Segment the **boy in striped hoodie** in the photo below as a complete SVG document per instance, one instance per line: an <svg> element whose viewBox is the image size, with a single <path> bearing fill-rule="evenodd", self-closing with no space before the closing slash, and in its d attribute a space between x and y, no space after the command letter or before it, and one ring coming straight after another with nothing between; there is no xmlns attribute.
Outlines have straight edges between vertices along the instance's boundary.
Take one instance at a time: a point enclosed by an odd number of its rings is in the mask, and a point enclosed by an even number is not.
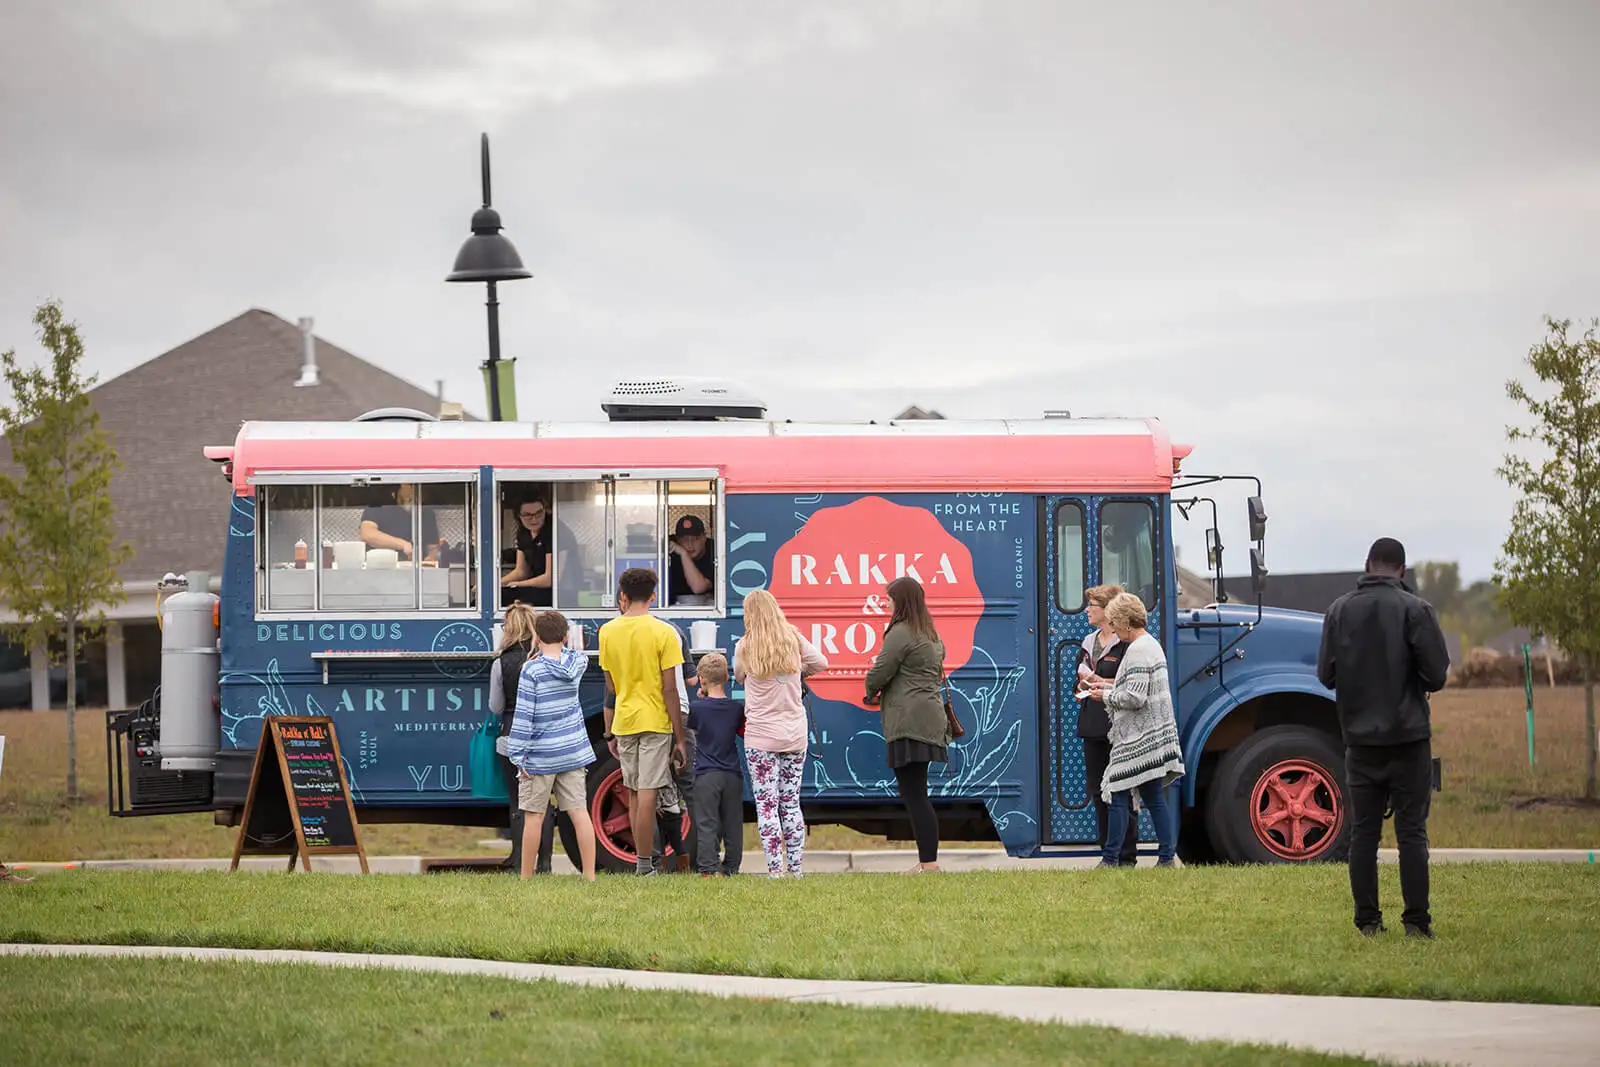
<svg viewBox="0 0 1600 1067"><path fill-rule="evenodd" d="M569 816L577 839L584 879L594 881L596 839L587 809L586 768L595 761L578 696L579 683L588 665L588 656L565 647L569 623L560 613L544 609L535 617L536 654L530 655L520 672L516 707L506 755L518 768L518 799L524 818L521 878L531 878L546 808L552 799Z"/></svg>

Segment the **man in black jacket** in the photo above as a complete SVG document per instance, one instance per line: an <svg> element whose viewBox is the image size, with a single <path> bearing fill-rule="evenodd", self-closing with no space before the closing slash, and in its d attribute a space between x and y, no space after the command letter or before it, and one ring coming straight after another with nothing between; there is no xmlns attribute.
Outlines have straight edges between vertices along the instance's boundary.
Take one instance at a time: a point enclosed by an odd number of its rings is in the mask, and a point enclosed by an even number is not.
<svg viewBox="0 0 1600 1067"><path fill-rule="evenodd" d="M1432 789L1431 727L1428 694L1443 689L1450 660L1433 608L1404 585L1405 551L1400 542L1384 537L1373 544L1357 589L1334 602L1325 617L1318 667L1320 681L1336 691L1337 711L1346 748L1347 789L1352 817L1349 866L1357 929L1369 937L1384 931L1378 893L1377 854L1385 810L1392 802L1405 910L1402 917L1407 936L1432 938L1429 908L1427 819Z"/></svg>

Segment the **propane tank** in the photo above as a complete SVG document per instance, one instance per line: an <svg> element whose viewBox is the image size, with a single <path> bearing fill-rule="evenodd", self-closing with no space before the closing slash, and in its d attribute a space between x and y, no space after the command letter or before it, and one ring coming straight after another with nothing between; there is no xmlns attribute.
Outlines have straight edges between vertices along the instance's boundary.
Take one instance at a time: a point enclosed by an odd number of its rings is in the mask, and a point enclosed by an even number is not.
<svg viewBox="0 0 1600 1067"><path fill-rule="evenodd" d="M161 606L162 634L159 748L162 770L213 771L216 767L216 756L220 742L220 719L218 706L220 663L215 609L220 599L209 591L209 573L196 571L187 575L186 590L167 598Z"/></svg>

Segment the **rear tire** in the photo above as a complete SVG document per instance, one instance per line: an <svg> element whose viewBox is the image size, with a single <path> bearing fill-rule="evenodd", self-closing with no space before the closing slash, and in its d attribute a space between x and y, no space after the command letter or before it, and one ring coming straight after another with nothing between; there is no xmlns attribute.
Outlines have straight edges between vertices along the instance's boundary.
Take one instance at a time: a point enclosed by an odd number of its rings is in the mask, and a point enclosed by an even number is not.
<svg viewBox="0 0 1600 1067"><path fill-rule="evenodd" d="M1222 859L1236 863L1302 863L1340 861L1347 857L1349 830L1343 752L1336 737L1310 727L1289 725L1268 728L1251 735L1223 757L1207 792L1205 821L1210 842Z"/></svg>
<svg viewBox="0 0 1600 1067"><path fill-rule="evenodd" d="M598 760L589 767L587 774L588 809L596 837L596 871L630 874L636 870L637 857L633 847L632 830L627 814L626 793L622 788L620 762L604 748L597 749ZM557 820L563 849L574 867L581 867L576 833L569 820ZM692 856L694 851L692 824L686 809L683 830L686 851ZM676 854L669 849L667 855L667 870L672 870Z"/></svg>

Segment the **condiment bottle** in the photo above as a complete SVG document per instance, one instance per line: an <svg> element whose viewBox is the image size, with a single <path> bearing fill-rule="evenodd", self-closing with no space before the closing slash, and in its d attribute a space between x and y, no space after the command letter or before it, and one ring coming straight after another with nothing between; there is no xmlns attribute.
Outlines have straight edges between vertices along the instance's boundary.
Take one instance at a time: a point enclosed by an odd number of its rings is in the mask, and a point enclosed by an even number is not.
<svg viewBox="0 0 1600 1067"><path fill-rule="evenodd" d="M305 539L298 539L294 546L294 565L296 569L306 569L308 560L308 547Z"/></svg>

